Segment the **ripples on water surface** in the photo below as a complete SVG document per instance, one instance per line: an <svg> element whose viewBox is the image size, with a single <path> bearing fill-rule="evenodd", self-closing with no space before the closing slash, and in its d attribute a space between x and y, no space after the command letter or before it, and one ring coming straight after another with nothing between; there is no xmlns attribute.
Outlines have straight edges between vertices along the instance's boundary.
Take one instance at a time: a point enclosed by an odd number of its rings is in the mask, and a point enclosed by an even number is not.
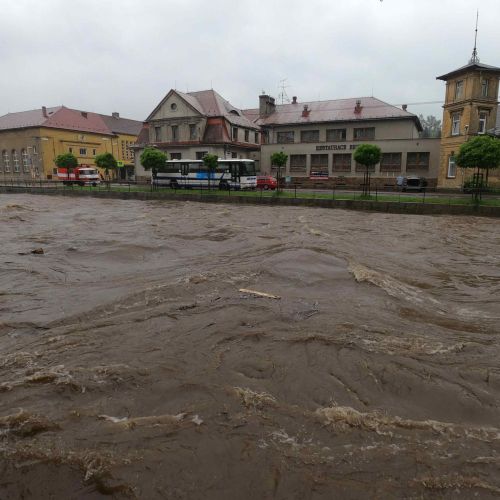
<svg viewBox="0 0 500 500"><path fill-rule="evenodd" d="M3 194L0 199L0 498L142 498L196 499L467 498L496 498L500 493L500 368L499 364L500 226L496 219L387 215L321 209L79 199ZM280 296L279 300L238 291L243 288ZM29 253L42 246L43 256Z"/></svg>

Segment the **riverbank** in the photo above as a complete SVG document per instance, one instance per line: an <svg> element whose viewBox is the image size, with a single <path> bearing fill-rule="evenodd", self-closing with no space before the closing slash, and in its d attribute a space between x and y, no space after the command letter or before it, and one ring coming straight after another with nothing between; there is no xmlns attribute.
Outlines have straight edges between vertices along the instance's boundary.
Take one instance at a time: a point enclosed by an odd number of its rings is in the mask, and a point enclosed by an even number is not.
<svg viewBox="0 0 500 500"><path fill-rule="evenodd" d="M273 193L251 192L253 193L237 192L205 191L145 190L118 188L103 189L91 188L68 188L8 186L0 186L0 193L23 193L43 195L118 199L127 200L178 200L217 203L249 204L254 205L289 206L316 207L390 213L434 215L466 215L496 217L500 217L500 201L496 199L486 201L478 205L473 204L462 198L439 198L411 197L411 201L404 201L405 197L392 196L396 201L392 201L390 195L382 195L368 199L353 198L347 199L340 193L328 195L311 194L307 196L297 196L293 193L283 193L279 196Z"/></svg>

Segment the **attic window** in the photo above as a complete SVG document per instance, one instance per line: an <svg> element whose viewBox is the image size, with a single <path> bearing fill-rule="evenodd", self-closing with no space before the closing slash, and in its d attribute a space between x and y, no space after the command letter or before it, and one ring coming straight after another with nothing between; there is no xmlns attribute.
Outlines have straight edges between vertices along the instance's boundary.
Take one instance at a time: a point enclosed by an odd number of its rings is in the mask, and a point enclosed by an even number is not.
<svg viewBox="0 0 500 500"><path fill-rule="evenodd" d="M229 111L231 112L229 113L236 115L236 116L240 116L240 114L237 110L233 109Z"/></svg>
<svg viewBox="0 0 500 500"><path fill-rule="evenodd" d="M177 109L177 105L176 103L172 103L170 107L171 107L171 110L175 111Z"/></svg>

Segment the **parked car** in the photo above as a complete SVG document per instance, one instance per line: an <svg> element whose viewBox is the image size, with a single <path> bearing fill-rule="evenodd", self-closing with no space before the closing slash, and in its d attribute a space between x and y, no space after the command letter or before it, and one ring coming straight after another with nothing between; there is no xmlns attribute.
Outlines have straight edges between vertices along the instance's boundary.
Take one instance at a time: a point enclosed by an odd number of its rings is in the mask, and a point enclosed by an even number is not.
<svg viewBox="0 0 500 500"><path fill-rule="evenodd" d="M259 189L270 190L268 189L275 190L277 187L277 179L271 176L258 176L257 179L257 189Z"/></svg>
<svg viewBox="0 0 500 500"><path fill-rule="evenodd" d="M411 177L404 177L401 188L403 192L408 191L424 191L428 185L426 177L409 176Z"/></svg>

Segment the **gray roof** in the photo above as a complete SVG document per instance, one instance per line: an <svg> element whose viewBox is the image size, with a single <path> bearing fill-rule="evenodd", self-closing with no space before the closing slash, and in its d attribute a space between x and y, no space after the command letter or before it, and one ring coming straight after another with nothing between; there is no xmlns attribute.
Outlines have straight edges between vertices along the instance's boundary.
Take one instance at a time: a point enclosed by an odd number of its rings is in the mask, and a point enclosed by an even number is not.
<svg viewBox="0 0 500 500"><path fill-rule="evenodd" d="M489 72L500 73L500 68L482 63L478 62L472 62L474 63L469 63L459 68L441 76L435 78L441 80L446 80L452 77L461 73L471 71L476 71L474 70Z"/></svg>
<svg viewBox="0 0 500 500"><path fill-rule="evenodd" d="M100 114L101 117L107 126L112 132L116 134L139 135L143 125L143 122L141 121L118 117L118 118L112 116Z"/></svg>

